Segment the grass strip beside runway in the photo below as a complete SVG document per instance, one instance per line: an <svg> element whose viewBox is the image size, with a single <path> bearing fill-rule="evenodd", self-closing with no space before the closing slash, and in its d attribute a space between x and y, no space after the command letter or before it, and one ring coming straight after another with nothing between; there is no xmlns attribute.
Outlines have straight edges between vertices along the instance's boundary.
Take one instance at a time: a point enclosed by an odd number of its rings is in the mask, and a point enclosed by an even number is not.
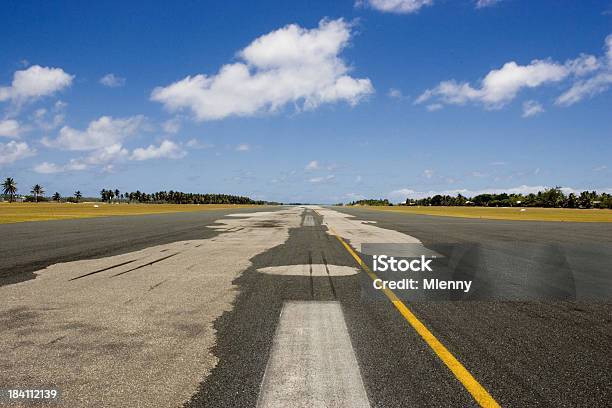
<svg viewBox="0 0 612 408"><path fill-rule="evenodd" d="M477 207L431 206L357 206L349 208L361 208L371 210L396 212L399 213L454 217L484 219L509 220L540 221L575 222L612 222L612 210L604 209L579 209L557 208L540 208L530 207L526 208L512 207Z"/></svg>
<svg viewBox="0 0 612 408"><path fill-rule="evenodd" d="M42 203L0 203L0 224L34 221L39 221L117 216L154 214L184 212L205 211L210 210L229 209L263 207L252 205L212 204L201 205L189 204L131 204L123 203L119 204L97 203L92 202L73 204L75 203L53 203L46 202Z"/></svg>

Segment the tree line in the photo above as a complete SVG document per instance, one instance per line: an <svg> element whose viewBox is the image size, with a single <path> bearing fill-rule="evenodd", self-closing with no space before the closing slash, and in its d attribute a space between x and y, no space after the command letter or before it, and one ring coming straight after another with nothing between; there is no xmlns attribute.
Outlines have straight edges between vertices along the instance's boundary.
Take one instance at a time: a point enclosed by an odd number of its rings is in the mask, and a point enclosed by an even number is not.
<svg viewBox="0 0 612 408"><path fill-rule="evenodd" d="M223 194L209 194L187 193L176 191L161 191L153 193L147 193L138 191L122 193L119 189L102 189L100 193L100 200L106 202L117 202L160 203L185 204L255 204L262 205L268 202L252 200L248 197ZM78 190L74 192L73 196L67 197L62 197L59 192L56 192L49 197L45 196L45 189L39 184L35 184L30 191L31 195L25 195L25 201L35 202L39 202L52 200L57 202L66 201L79 203L83 197L82 193ZM13 178L7 177L2 184L2 191L4 198L11 202L16 201L18 191L17 184Z"/></svg>
<svg viewBox="0 0 612 408"><path fill-rule="evenodd" d="M390 206L394 204L390 203L388 199L363 199L361 200L357 200L350 203L347 205L352 205L352 206L356 205L369 206Z"/></svg>
<svg viewBox="0 0 612 408"><path fill-rule="evenodd" d="M494 207L533 207L556 208L585 208L612 209L612 195L607 193L598 193L594 191L584 191L578 194L573 193L565 194L560 186L528 194L502 193L487 193L469 197L459 194L455 196L439 194L419 199L407 198L405 202L398 205L416 206L471 206ZM393 206L387 199L364 199L351 202L346 205L353 206L363 205L372 206Z"/></svg>
<svg viewBox="0 0 612 408"><path fill-rule="evenodd" d="M257 201L248 197L224 194L212 194L188 193L177 191L160 191L152 193L141 192L138 190L134 192L121 192L117 189L101 189L100 196L102 201L111 202L128 202L151 203L193 204L266 204L266 201Z"/></svg>
<svg viewBox="0 0 612 408"><path fill-rule="evenodd" d="M406 199L405 205L436 206L472 206L495 207L534 207L557 208L588 208L612 209L612 195L607 193L600 194L595 191L584 191L578 194L573 193L565 194L559 186L529 194L510 194L506 193L494 194L480 194L470 198L464 196L460 194L456 196L444 195L437 195L420 199Z"/></svg>
<svg viewBox="0 0 612 408"><path fill-rule="evenodd" d="M56 192L49 197L46 197L44 188L39 184L35 184L30 191L31 195L25 195L25 201L36 202L47 201L51 200L59 202L66 199L63 198L59 192ZM16 201L18 189L17 184L13 178L7 177L2 184L2 195L4 199L8 198L9 202ZM66 200L77 202L82 198L81 192L76 190L73 197L70 197Z"/></svg>

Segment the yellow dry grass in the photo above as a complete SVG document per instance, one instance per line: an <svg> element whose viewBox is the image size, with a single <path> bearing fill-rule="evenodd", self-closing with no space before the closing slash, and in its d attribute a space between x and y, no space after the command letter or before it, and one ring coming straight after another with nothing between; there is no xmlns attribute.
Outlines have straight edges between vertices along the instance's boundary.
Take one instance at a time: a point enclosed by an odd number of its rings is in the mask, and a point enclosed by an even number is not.
<svg viewBox="0 0 612 408"><path fill-rule="evenodd" d="M371 210L386 211L410 214L420 214L438 216L470 218L508 220L543 221L589 222L612 222L612 210L602 209L569 209L547 208L525 208L513 207L509 208L487 207L458 207L416 206L395 206L391 207L373 206L357 207Z"/></svg>
<svg viewBox="0 0 612 408"><path fill-rule="evenodd" d="M33 221L39 221L82 218L135 215L200 211L235 208L246 208L257 207L252 205L211 204L207 205L171 204L129 204L83 203L46 203L0 203L0 224Z"/></svg>

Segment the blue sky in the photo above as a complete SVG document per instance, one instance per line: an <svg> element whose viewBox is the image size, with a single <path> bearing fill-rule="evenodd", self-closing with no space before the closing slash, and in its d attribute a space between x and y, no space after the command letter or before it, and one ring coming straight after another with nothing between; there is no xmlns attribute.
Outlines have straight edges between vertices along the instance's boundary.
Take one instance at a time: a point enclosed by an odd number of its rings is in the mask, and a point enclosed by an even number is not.
<svg viewBox="0 0 612 408"><path fill-rule="evenodd" d="M612 8L611 1L538 1L350 0L342 1L192 2L3 2L0 11L0 177L14 176L23 194L35 183L68 196L77 189L91 196L103 188L236 193L271 201L344 202L363 197L388 197L395 201L441 192L470 194L500 190L528 192L556 184L570 189L612 191Z"/></svg>

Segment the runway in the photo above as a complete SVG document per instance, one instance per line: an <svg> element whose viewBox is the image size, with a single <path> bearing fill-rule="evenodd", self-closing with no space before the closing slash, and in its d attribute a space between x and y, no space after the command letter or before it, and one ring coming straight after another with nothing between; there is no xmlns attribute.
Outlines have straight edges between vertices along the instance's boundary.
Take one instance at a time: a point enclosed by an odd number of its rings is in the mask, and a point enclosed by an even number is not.
<svg viewBox="0 0 612 408"><path fill-rule="evenodd" d="M13 237L0 251L7 262L0 271L3 277L0 346L1 387L53 385L62 391L60 406L143 406L234 407L303 406L439 407L458 406L608 406L612 398L610 267L612 251L612 225L471 220L313 206L275 208L1 225L0 234ZM453 269L481 284L479 293L448 300L426 299L410 300L398 293L397 301L363 291L372 281L358 259L368 260L371 244L391 244L438 254L441 259L458 259ZM518 275L522 279L510 292L503 288ZM547 276L553 288L542 293Z"/></svg>

